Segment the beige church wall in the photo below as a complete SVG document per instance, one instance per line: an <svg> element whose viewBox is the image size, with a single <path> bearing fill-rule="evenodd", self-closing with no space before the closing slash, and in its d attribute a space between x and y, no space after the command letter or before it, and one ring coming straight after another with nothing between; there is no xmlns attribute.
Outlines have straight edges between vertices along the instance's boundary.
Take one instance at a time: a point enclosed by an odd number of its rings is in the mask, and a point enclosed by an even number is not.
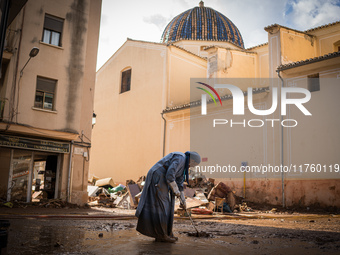
<svg viewBox="0 0 340 255"><path fill-rule="evenodd" d="M207 42L208 43L204 43L204 40L202 43L194 41L188 40L189 41L183 40L175 42L173 44L183 48L199 56L201 51L205 45L211 45Z"/></svg>
<svg viewBox="0 0 340 255"><path fill-rule="evenodd" d="M191 147L200 153L202 158L207 158L207 162L202 162L199 166L214 166L217 164L220 166L226 166L230 165L239 168L242 161L246 161L251 165L260 165L264 160L264 151L266 142L265 137L264 128L257 128L243 127L242 124L235 124L231 127L230 121L241 123L246 119L246 122L249 118L247 115L243 116L232 116L232 108L231 104L230 107L224 106L222 110L217 110L213 113L205 116L202 115L192 116L191 125ZM235 173L214 173L214 178L227 178L231 176L234 178L243 178L243 173ZM230 123L213 126L213 120L216 119L227 120ZM209 104L208 108L213 108ZM205 177L210 177L209 175Z"/></svg>
<svg viewBox="0 0 340 255"><path fill-rule="evenodd" d="M338 24L322 29L318 29L314 31L310 31L309 33L314 35L318 38L316 38L317 48L317 54L318 56L322 56L333 52L338 51L337 48L334 47L334 43L339 42L340 38L340 24Z"/></svg>
<svg viewBox="0 0 340 255"><path fill-rule="evenodd" d="M201 115L200 111L200 107L196 108L196 113L191 109L192 118L191 123L191 137L196 138L202 135L199 141L193 140L191 146L198 146L206 155L201 157L208 157L208 162L205 163L209 165L209 160L212 162L219 162L220 165L226 163L218 161L222 159L227 159L227 163L239 167L242 161L247 161L249 165L259 165L266 162L272 164L279 164L279 162L273 162L270 151L278 158L280 157L279 150L280 143L273 143L273 137L278 136L280 127L276 122L272 128L271 123L264 120L272 117L258 116L250 112L247 106L245 106L245 115L233 115L233 104L232 100L223 100L223 106L218 105L208 104L207 111L208 115ZM254 95L253 102L255 108L261 110L271 107L271 93L263 93ZM213 127L213 119L228 120L227 124L219 124ZM251 125L256 126L260 125L260 119L265 124L261 127L250 127ZM233 177L244 178L240 172L238 176L233 173ZM257 119L249 124L248 120ZM237 124L231 125L231 121ZM223 174L220 178L226 178ZM254 174L254 178L259 176Z"/></svg>
<svg viewBox="0 0 340 255"><path fill-rule="evenodd" d="M282 64L281 63L281 55L280 30L275 27L265 31L269 32L268 33L268 44L269 64L269 78L278 78L276 71L277 67Z"/></svg>
<svg viewBox="0 0 340 255"><path fill-rule="evenodd" d="M223 49L218 49L223 53L219 56L220 64L218 70L219 72L218 77L239 78L256 78L257 69L256 62L256 58L257 58L256 54L251 53L247 53L239 51L234 51L232 50L223 52ZM223 55L226 57L223 59ZM226 62L222 61L225 60Z"/></svg>
<svg viewBox="0 0 340 255"><path fill-rule="evenodd" d="M172 112L165 114L164 118L165 117L167 121L166 133L165 148L165 155L171 152L176 151L185 152L190 150L190 109L180 111Z"/></svg>
<svg viewBox="0 0 340 255"><path fill-rule="evenodd" d="M286 202L286 206L315 206L316 208L325 207L340 207L339 179L325 179L298 180L294 179L294 180L287 179L285 182L285 196L287 197Z"/></svg>
<svg viewBox="0 0 340 255"><path fill-rule="evenodd" d="M339 164L337 153L340 149L340 137L338 133L340 121L333 117L339 107L337 100L332 100L339 92L339 86L333 84L333 89L324 90L313 102L306 104L306 108L312 112L314 120L300 121L297 127L283 129L284 144L283 149L284 165L319 164L324 165ZM210 166L209 161L215 162L222 158L232 165L239 167L242 161L247 161L249 166L264 165L280 166L281 162L281 128L273 128L268 125L262 130L245 128L245 133L237 127L235 134L230 132L231 128L221 125L220 128L224 128L228 131L226 135L227 141L223 142L224 137L218 136L215 141L210 137L205 137L210 133L207 126L211 124L211 120L198 121L200 127L199 131L202 135L202 139L209 139L200 150L202 156L209 160L200 164ZM338 192L339 184L339 172L336 173L333 168L333 173L319 175L310 171L306 173L296 173L284 174L285 202L287 206L311 206L315 205L326 206L339 206L340 193ZM274 204L282 204L282 173L276 173L233 173L224 173L215 180L224 182L234 190L238 196L244 196L244 180L245 184L246 198L252 201ZM231 110L222 115L217 113L209 118L235 119L241 121L231 115ZM302 119L298 116L300 110L290 107L288 118ZM298 87L306 87L300 76L300 78L290 80ZM227 149L216 150L216 143L226 143L230 144ZM325 77L333 77L338 71L332 74L325 72L319 75ZM324 114L329 110L334 111L334 114ZM191 128L191 137L197 137ZM217 177L212 175L205 173L205 177ZM208 112L214 108L208 104ZM216 153L216 152L225 153L225 157ZM251 118L246 112L245 119ZM327 128L327 133L319 131ZM205 154L214 152L211 156ZM321 88L328 84L321 84Z"/></svg>
<svg viewBox="0 0 340 255"><path fill-rule="evenodd" d="M208 54L207 58L208 60L208 78L221 78L225 77L232 78L269 78L269 60L268 45L265 45L258 48L250 49L249 52L237 50L229 50L227 49L214 47L207 50Z"/></svg>
<svg viewBox="0 0 340 255"><path fill-rule="evenodd" d="M95 100L95 112L97 116L97 122L93 129L93 143L90 167L90 176L94 174L101 178L112 177L114 181L124 183L128 179L135 179L147 173L148 169L162 157L163 135L163 121L161 117L161 113L165 106L165 92L166 80L162 77L167 77L166 62L166 46L156 44L127 41L97 73ZM131 82L131 90L120 94L121 71L132 67Z"/></svg>
<svg viewBox="0 0 340 255"><path fill-rule="evenodd" d="M207 74L208 78L247 78L251 77L252 78L256 77L257 69L257 57L255 53L249 53L241 51L234 50L230 50L222 48L213 47L207 50L208 54L208 67Z"/></svg>
<svg viewBox="0 0 340 255"><path fill-rule="evenodd" d="M339 164L340 139L340 135L338 131L340 128L340 122L339 118L334 118L338 113L340 107L340 103L337 97L340 92L340 81L333 77L333 79L325 78L320 72L320 91L311 92L311 97L310 101L304 104L306 108L313 116L305 116L295 105L288 105L286 119L294 119L299 123L296 127L285 130L284 137L285 163L288 165L292 164L295 165L314 164L322 166L335 164ZM292 178L315 179L333 179L339 177L339 173L329 171L329 169L322 169L321 173L309 171L302 173L292 173L287 175ZM288 86L294 86L307 89L307 76L304 77L288 79Z"/></svg>
<svg viewBox="0 0 340 255"><path fill-rule="evenodd" d="M285 64L298 61L307 59L312 58L317 56L316 52L316 48L315 37L309 36L304 33L302 33L281 27L280 30L281 54L281 64Z"/></svg>
<svg viewBox="0 0 340 255"><path fill-rule="evenodd" d="M340 106L336 96L339 92L340 85L337 77L340 72L339 63L334 65L336 59L311 64L288 70L282 72L283 77L287 78L287 85L307 88L307 76L318 72L320 79L320 91L311 92L311 100L305 104L306 108L311 112L312 117L303 116L295 106L289 106L287 118L295 118L299 123L297 127L284 131L284 157L286 165L303 165L303 174L299 171L285 174L285 193L287 206L339 206L340 202L339 184L340 186L339 174L336 170L335 166L339 163L338 151L340 150L340 136L338 131L340 127L340 122L338 118L333 118L338 114L337 110Z"/></svg>
<svg viewBox="0 0 340 255"><path fill-rule="evenodd" d="M247 172L244 178L222 178L218 180L223 182L227 185L234 191L237 196L243 197L247 200L250 200L259 203L265 203L273 205L282 205L282 182L279 176L276 178L268 178L265 176L262 178L249 178Z"/></svg>
<svg viewBox="0 0 340 255"><path fill-rule="evenodd" d="M181 47L193 53L202 57L207 57L208 54L204 51L204 48L211 46L218 46L227 48L232 49L241 49L241 48L233 44L228 42L216 41L203 41L205 40L199 41L185 40L181 40L176 42L173 44Z"/></svg>
<svg viewBox="0 0 340 255"><path fill-rule="evenodd" d="M258 77L261 78L268 78L269 76L269 55L268 53L264 53L262 54L258 54L258 61L259 65L258 72Z"/></svg>
<svg viewBox="0 0 340 255"><path fill-rule="evenodd" d="M256 200L258 195L259 190L263 193L263 197L274 204L281 203L281 201L277 201L275 197L281 198L280 191L281 184L279 180L281 177L280 173L268 173L248 172L245 174L239 171L242 162L247 162L248 166L255 167L262 165L280 165L280 142L280 128L277 124L273 127L264 120L268 117L255 116L245 107L245 116L237 116L232 114L232 100L225 100L222 107L219 105L208 104L207 110L209 115L202 116L200 112L200 107L191 109L191 128L190 132L191 136L191 149L198 151L205 160L200 165L199 169L203 175L208 178L214 178L218 181L222 181L233 188L238 196L243 196L243 184L245 179L247 186L247 198ZM271 102L271 93L262 93L254 96L254 106L258 109L267 109ZM228 171L212 174L206 171L207 168L218 165L235 167L238 172L232 172ZM266 123L263 127L249 127L247 123L252 119L260 119ZM227 120L229 124L221 125L217 125L213 128L213 119L220 119ZM260 183L269 182L272 188L264 190ZM231 128L230 121L240 123L246 122L246 127L237 123ZM253 125L259 125L258 121L250 123ZM274 115L276 119L280 117Z"/></svg>
<svg viewBox="0 0 340 255"><path fill-rule="evenodd" d="M265 45L251 49L251 51L256 53L257 54L256 63L256 78L269 78L269 48L267 43L266 45Z"/></svg>
<svg viewBox="0 0 340 255"><path fill-rule="evenodd" d="M199 57L193 55L175 47L169 47L168 54L168 58L169 74L167 82L168 83L167 98L167 106L170 107L186 104L190 102L190 78L206 78L206 72L207 66L206 60Z"/></svg>
<svg viewBox="0 0 340 255"><path fill-rule="evenodd" d="M214 118L231 119L241 123L242 119L231 115L231 101L228 105L224 100L225 113L219 113L218 106L208 105L208 111L213 111L214 115L207 117L200 116L199 109L191 110L191 126L196 124L199 128L196 135L191 127L191 138L200 137L202 144L202 148L193 148L208 160L201 163L200 166L208 166L224 159L232 166L240 167L242 161L247 161L249 166L267 165L280 166L281 162L281 127L272 128L268 124L263 130L247 128L231 130L230 126L222 125L218 128L226 128L226 137L217 136L216 140L209 136L209 126ZM322 165L337 164L340 138L336 132L339 128L338 120L333 120L324 137L313 130L317 127L316 123L301 122L298 127L283 129L284 144L283 149L284 165L294 164L298 165L305 161L311 164L319 158ZM285 202L287 206L311 206L315 205L328 206L339 206L339 193L337 188L339 184L338 173L331 173L316 177L314 172L299 174L284 174ZM282 205L282 173L245 173L223 173L219 175L215 174L203 173L207 178L212 177L218 181L222 181L233 188L238 196L243 196L244 190L244 180L246 184L246 198L254 201ZM323 123L337 112L325 116L324 112L331 109L335 112L339 107L337 100L329 100L338 93L339 86L335 86L335 90L326 91L315 100L315 104L306 104L307 109L313 111L316 118L321 118L320 128L325 128ZM299 118L299 110L289 109L289 118ZM271 96L265 96L254 101L269 104ZM293 81L297 87L306 87L300 77ZM217 143L230 144L230 146L218 150ZM332 77L331 73L323 72L319 76ZM245 119L254 118L246 111ZM336 134L331 136L332 141L329 141L329 132ZM191 150L195 145L195 141L191 140ZM321 147L312 154L311 150ZM227 165L223 161L218 165ZM280 118L277 113L275 119ZM331 152L325 148L332 148ZM328 98L329 102L324 103ZM256 108L261 107L260 103ZM308 145L305 140L309 141ZM333 122L337 122L336 126Z"/></svg>
<svg viewBox="0 0 340 255"><path fill-rule="evenodd" d="M207 161L201 162L200 166L207 167L216 165L216 161L219 165L227 165L236 166L238 170L242 161L247 161L249 166L258 166L262 164L274 164L272 154L279 160L275 163L280 164L280 145L273 142L273 134L279 139L279 132L278 128L272 128L267 125L263 128L235 127L225 126L221 125L213 136L209 136L211 128L211 122L213 118L232 119L237 122L247 121L254 116L246 109L245 116L241 118L232 115L232 100L223 102L223 108L209 104L208 111L214 115L202 116L200 107L195 107L190 109L173 112L166 114L167 118L167 132L166 153L173 151L185 151L189 148L198 152ZM246 182L246 197L253 200L261 202L265 201L272 204L281 204L281 175L277 173L237 173L232 173L210 174L206 172L201 172L206 178L215 178L217 182L222 181L233 188L238 196L243 196L244 187L243 189L244 179ZM267 93L256 95L254 101L255 107L259 109L270 103L271 95ZM262 185L266 182L267 186ZM221 137L220 134L226 134ZM193 140L197 138L198 136L199 140ZM218 149L219 144L222 147Z"/></svg>
<svg viewBox="0 0 340 255"><path fill-rule="evenodd" d="M309 207L314 206L317 208L335 206L339 208L340 204L339 200L340 196L338 189L339 185L339 180L334 179L330 180L320 180L316 179L312 180L294 180L284 179L284 189L285 205L288 207ZM282 182L279 178L273 179L251 180L246 178L245 193L245 199L260 203L267 203L273 205L282 205ZM244 179L218 179L228 185L239 196L244 197Z"/></svg>

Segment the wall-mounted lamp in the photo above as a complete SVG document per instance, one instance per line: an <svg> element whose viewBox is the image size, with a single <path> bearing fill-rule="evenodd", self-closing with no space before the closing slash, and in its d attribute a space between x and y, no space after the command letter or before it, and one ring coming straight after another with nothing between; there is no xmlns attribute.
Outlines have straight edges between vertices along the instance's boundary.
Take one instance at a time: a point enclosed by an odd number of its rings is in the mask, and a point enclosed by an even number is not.
<svg viewBox="0 0 340 255"><path fill-rule="evenodd" d="M39 52L39 48L35 47L33 47L30 52L29 54L29 58L24 66L21 70L20 73L20 77L22 77L24 68L25 68L28 63L32 57L38 56L37 55Z"/></svg>
<svg viewBox="0 0 340 255"><path fill-rule="evenodd" d="M31 57L35 57L39 52L39 48L35 47L33 47L30 52L29 56Z"/></svg>
<svg viewBox="0 0 340 255"><path fill-rule="evenodd" d="M92 129L93 127L96 123L96 116L97 116L93 111L92 122Z"/></svg>

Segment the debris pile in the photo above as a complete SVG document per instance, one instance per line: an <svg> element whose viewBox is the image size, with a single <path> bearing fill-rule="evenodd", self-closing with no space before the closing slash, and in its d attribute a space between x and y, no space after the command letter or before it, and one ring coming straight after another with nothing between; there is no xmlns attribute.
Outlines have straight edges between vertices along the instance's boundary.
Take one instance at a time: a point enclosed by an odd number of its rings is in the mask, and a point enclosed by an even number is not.
<svg viewBox="0 0 340 255"><path fill-rule="evenodd" d="M90 207L99 206L113 208L115 207L127 209L134 209L137 207L141 192L145 183L145 176L141 176L136 182L132 180L127 180L125 184L115 184L112 178L96 179L92 178L88 183L89 183L87 191L88 191L88 204Z"/></svg>
<svg viewBox="0 0 340 255"><path fill-rule="evenodd" d="M252 210L246 204L241 202L242 199L236 196L234 191L222 181L215 184L215 179L211 178L208 179L201 175L199 176L193 176L189 182L189 184L184 183L184 191L188 212L194 214L210 215L216 213L220 213L247 212ZM126 180L125 184L119 183L120 184L114 183L113 178L97 179L93 179L89 180L88 193L88 205L92 207L95 206L109 207L111 208L116 207L126 209L135 209L137 206L142 193L146 177L142 175L137 181L131 180ZM180 202L176 198L175 211L179 216L187 216L187 212L180 207Z"/></svg>
<svg viewBox="0 0 340 255"><path fill-rule="evenodd" d="M235 210L238 210L240 212L251 212L254 210L248 206L247 207L247 203L245 202L244 202L241 204L235 205ZM274 207L273 209L275 209Z"/></svg>
<svg viewBox="0 0 340 255"><path fill-rule="evenodd" d="M231 213L241 211L249 211L245 203L239 205L238 203L242 200L241 198L236 196L234 191L228 186L223 182L219 182L215 185L215 179L211 178L207 179L203 175L199 176L194 176L189 182L190 189L187 185L184 190L184 193L186 197L187 209L193 214L211 214L220 212L221 213ZM179 203L177 203L177 207L174 209L177 210L177 214L181 216L186 216L186 212L179 207Z"/></svg>

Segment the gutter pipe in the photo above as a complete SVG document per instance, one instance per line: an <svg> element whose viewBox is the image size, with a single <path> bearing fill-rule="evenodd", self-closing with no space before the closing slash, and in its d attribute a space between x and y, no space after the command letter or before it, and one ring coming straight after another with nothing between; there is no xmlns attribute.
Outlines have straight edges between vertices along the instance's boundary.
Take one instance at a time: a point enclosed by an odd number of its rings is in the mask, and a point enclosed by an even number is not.
<svg viewBox="0 0 340 255"><path fill-rule="evenodd" d="M283 209L285 206L285 201L284 184L284 173L282 170L281 174L282 190L282 203ZM284 150L283 141L283 126L281 125L281 164L283 167L284 163L284 159L283 148ZM277 74L281 81L281 91L284 86L284 82L283 79L280 74L280 70L276 70ZM283 118L282 113L281 115L281 122L282 124ZM281 111L282 103L281 105L280 103L280 113ZM281 98L280 100L282 100Z"/></svg>
<svg viewBox="0 0 340 255"><path fill-rule="evenodd" d="M164 115L164 112L162 112L161 115L164 121L164 126L163 141L163 158L165 155L165 149L166 135L166 120L163 115Z"/></svg>

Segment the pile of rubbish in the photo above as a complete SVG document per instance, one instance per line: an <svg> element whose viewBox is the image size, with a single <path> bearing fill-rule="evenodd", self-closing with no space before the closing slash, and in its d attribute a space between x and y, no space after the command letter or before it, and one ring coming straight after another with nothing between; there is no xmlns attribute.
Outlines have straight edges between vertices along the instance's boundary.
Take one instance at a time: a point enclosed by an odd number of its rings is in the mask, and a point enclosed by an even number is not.
<svg viewBox="0 0 340 255"><path fill-rule="evenodd" d="M242 198L236 196L234 191L222 181L215 184L215 179L210 178L208 179L203 176L193 176L189 182L189 184L184 183L184 192L186 199L187 209L193 214L233 213L234 212L251 211L251 207L247 207L246 203L242 203ZM110 178L101 179L94 177L89 181L88 190L88 205L91 207L97 206L113 208L135 209L137 207L145 182L145 176L141 176L137 181L127 180L125 184L117 184ZM175 212L181 216L186 216L186 212L181 207L178 199L175 204Z"/></svg>
<svg viewBox="0 0 340 255"><path fill-rule="evenodd" d="M197 176L188 182L190 187L185 187L184 191L186 198L187 207L191 212L193 214L205 214L226 213L230 213L237 212L238 205L237 203L242 199L235 195L235 192L228 186L223 182L219 182L215 184L215 179L211 178L207 179L203 176ZM186 216L186 212L180 208L178 203L178 208L176 205L175 211L177 208L177 214L181 216Z"/></svg>
<svg viewBox="0 0 340 255"><path fill-rule="evenodd" d="M137 207L141 192L145 183L145 176L141 176L136 182L132 180L127 180L125 184L118 184L114 183L113 179L109 178L101 179L94 177L90 180L89 179L89 184L87 189L88 193L88 205L91 207L95 206L99 206L113 208L135 209Z"/></svg>

